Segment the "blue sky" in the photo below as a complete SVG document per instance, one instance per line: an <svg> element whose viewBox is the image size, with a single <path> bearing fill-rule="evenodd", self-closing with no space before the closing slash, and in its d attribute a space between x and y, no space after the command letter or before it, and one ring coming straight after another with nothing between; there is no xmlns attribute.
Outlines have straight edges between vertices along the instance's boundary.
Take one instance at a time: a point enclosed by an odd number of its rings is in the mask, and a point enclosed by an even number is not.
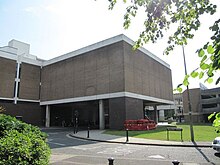
<svg viewBox="0 0 220 165"><path fill-rule="evenodd" d="M125 7L123 3L119 3L113 11L108 11L108 0L82 0L84 1L74 0L0 0L0 20L1 24L0 37L0 46L5 46L12 39L19 40L30 44L31 48L30 53L44 59L50 59L69 52L97 42L116 35L123 33L135 41L143 27L142 23L144 16L144 12L140 11L137 18L133 21L129 30L124 30L122 26ZM166 45L166 40L162 40L155 44L148 44L144 47L168 63L169 63L172 70L173 80L173 85L174 87L182 81L184 74L184 72L181 47L178 47L168 56L161 55ZM201 44L205 44L208 39L210 34L208 28L219 16L220 12L219 12L212 17L208 16L204 16L201 29L200 31L196 32L195 39L189 42L189 44L185 49L186 51L188 72L192 71L198 64L199 60L194 52L198 49ZM199 80L191 80L191 87L198 87ZM209 87L215 87L215 84L204 84ZM213 0L220 7L220 0Z"/></svg>

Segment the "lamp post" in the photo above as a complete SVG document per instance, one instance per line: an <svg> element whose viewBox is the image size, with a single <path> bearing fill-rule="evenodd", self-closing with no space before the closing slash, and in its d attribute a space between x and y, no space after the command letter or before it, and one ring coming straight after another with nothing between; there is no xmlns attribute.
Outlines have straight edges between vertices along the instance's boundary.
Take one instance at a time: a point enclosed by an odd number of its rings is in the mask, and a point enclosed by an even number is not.
<svg viewBox="0 0 220 165"><path fill-rule="evenodd" d="M188 88L186 89L187 95L187 99L188 105L189 115L190 127L191 141L194 142L194 133L193 129L192 116L192 112L190 98L189 87L188 83L186 87ZM184 45L182 42L182 51L183 55L184 63L185 77L187 74L187 69L186 65L185 52ZM180 28L181 32L180 30L181 33L180 33L183 40L182 33L182 19L180 19Z"/></svg>
<svg viewBox="0 0 220 165"><path fill-rule="evenodd" d="M190 98L189 90L189 86L187 84L186 88L187 87L186 91L187 93L187 98L189 113L190 128L191 140L193 143L194 141L194 133L193 129L192 116L192 112ZM187 71L186 64L185 53L184 46L182 43L182 48L184 63L185 75L187 75ZM182 30L182 28L180 23L180 26ZM183 31L181 30L181 32Z"/></svg>

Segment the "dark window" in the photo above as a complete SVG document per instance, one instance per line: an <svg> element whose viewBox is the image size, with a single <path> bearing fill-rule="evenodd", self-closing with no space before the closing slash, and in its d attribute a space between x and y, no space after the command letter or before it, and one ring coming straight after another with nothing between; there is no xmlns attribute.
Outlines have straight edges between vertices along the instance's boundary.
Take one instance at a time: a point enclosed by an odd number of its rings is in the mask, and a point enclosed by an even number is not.
<svg viewBox="0 0 220 165"><path fill-rule="evenodd" d="M203 107L201 108L216 108L217 106L217 104L205 104L201 106Z"/></svg>
<svg viewBox="0 0 220 165"><path fill-rule="evenodd" d="M207 99L214 98L217 96L213 95L201 95L202 100L203 99Z"/></svg>
<svg viewBox="0 0 220 165"><path fill-rule="evenodd" d="M42 71L42 67L40 70L40 78L39 91L39 98L40 100L41 90L42 85L41 82Z"/></svg>
<svg viewBox="0 0 220 165"><path fill-rule="evenodd" d="M17 72L18 68L18 64L17 62L16 67L15 78L17 78Z"/></svg>
<svg viewBox="0 0 220 165"><path fill-rule="evenodd" d="M17 63L16 67L15 78L17 78L17 73L18 71L19 72L19 74L18 78L20 79L21 71L21 65L20 63L20 68L18 63ZM19 71L18 70L18 66L19 67Z"/></svg>
<svg viewBox="0 0 220 165"><path fill-rule="evenodd" d="M19 97L19 94L20 82L18 82L18 88L17 93L17 97Z"/></svg>
<svg viewBox="0 0 220 165"><path fill-rule="evenodd" d="M14 96L15 98L16 90L16 80L14 83Z"/></svg>
<svg viewBox="0 0 220 165"><path fill-rule="evenodd" d="M19 80L21 76L21 65L20 63L19 72L19 78L18 76Z"/></svg>

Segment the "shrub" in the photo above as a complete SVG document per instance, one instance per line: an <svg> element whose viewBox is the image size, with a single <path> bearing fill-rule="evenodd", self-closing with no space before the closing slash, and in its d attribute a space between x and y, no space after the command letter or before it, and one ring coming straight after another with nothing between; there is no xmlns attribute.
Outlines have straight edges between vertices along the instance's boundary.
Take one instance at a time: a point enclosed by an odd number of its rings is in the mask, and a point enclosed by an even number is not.
<svg viewBox="0 0 220 165"><path fill-rule="evenodd" d="M45 165L49 163L50 152L50 148L48 146L46 142L46 138L47 136L45 133L41 132L39 128L36 127L18 120L16 118L9 116L1 114L0 115L0 165L6 164L15 165L19 164L24 165Z"/></svg>
<svg viewBox="0 0 220 165"><path fill-rule="evenodd" d="M42 140L46 140L47 136L47 134L42 132L41 132L39 128L34 126L30 124L28 124L16 119L15 117L7 116L9 115L0 114L0 138L4 136L5 132L5 131L12 130L16 130L21 133L27 133L32 132L39 136L37 137L44 139Z"/></svg>
<svg viewBox="0 0 220 165"><path fill-rule="evenodd" d="M35 134L36 133L31 132L28 134L19 133L17 130L10 130L5 137L0 139L0 155L1 161L0 159L0 164L4 165L6 164L15 165L19 164L26 165L46 165L50 162L49 161L50 150L47 144Z"/></svg>

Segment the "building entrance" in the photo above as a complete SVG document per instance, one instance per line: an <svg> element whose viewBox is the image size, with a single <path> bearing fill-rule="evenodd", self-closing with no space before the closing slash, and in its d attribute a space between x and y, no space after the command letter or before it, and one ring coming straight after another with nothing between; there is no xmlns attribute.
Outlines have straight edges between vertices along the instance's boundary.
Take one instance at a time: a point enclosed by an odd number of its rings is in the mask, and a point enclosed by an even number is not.
<svg viewBox="0 0 220 165"><path fill-rule="evenodd" d="M69 127L74 127L77 123L78 128L81 129L87 129L88 125L92 129L99 129L99 102L98 100L96 101L92 101L73 103L55 105L51 105L50 108L50 126ZM107 119L106 118L108 118L108 112L103 112L106 114L104 115L105 119L105 128L107 128L109 119ZM108 109L104 103L104 107L105 111Z"/></svg>

